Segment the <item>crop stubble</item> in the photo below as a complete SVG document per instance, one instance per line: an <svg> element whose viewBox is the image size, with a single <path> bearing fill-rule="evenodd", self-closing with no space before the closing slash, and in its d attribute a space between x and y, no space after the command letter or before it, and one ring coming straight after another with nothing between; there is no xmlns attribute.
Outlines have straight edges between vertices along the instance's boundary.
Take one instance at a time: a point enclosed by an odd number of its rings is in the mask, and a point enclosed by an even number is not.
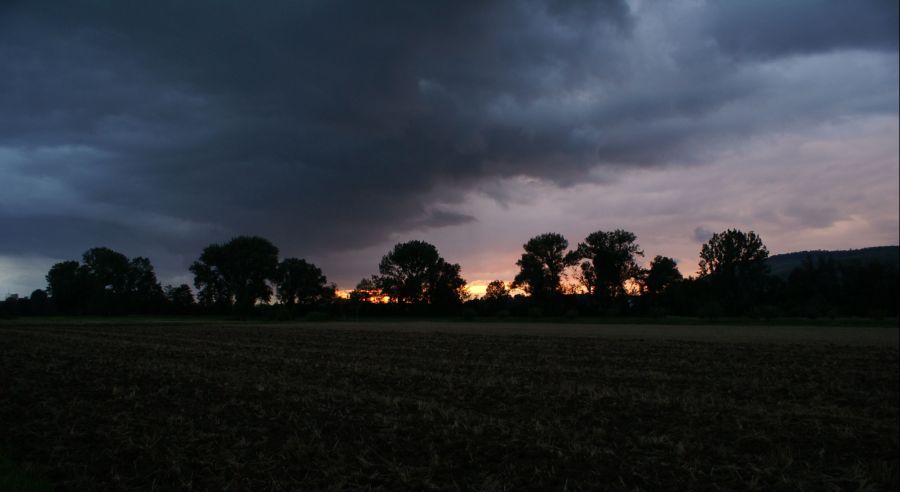
<svg viewBox="0 0 900 492"><path fill-rule="evenodd" d="M513 490L783 488L890 489L898 484L898 350L896 346L857 346L822 343L744 343L662 339L490 335L301 326L199 325L20 325L0 324L0 452L31 474L48 478L59 489L251 489L282 490L324 488Z"/></svg>

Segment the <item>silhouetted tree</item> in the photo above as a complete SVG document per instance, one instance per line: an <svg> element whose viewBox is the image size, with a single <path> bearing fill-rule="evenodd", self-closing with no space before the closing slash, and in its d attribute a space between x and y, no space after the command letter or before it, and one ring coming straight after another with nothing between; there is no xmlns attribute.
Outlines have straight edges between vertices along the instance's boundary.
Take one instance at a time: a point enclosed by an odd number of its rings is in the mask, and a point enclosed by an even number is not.
<svg viewBox="0 0 900 492"><path fill-rule="evenodd" d="M11 317L21 316L26 309L25 300L19 298L18 294L8 294L3 301L0 301L0 318Z"/></svg>
<svg viewBox="0 0 900 492"><path fill-rule="evenodd" d="M376 281L374 278L363 278L358 283L355 289L350 294L350 300L354 302L367 302L371 300L371 298L376 297L381 293Z"/></svg>
<svg viewBox="0 0 900 492"><path fill-rule="evenodd" d="M657 255L651 262L650 267L643 279L643 288L645 293L651 296L657 296L662 294L672 285L678 282L682 281L683 277L677 267L677 263L673 258Z"/></svg>
<svg viewBox="0 0 900 492"><path fill-rule="evenodd" d="M130 311L146 313L159 311L165 301L165 296L156 276L155 271L149 259L142 257L136 257L129 262L126 279L126 290Z"/></svg>
<svg viewBox="0 0 900 492"><path fill-rule="evenodd" d="M485 293L482 299L491 303L499 303L509 299L511 300L510 291L505 282L498 280L494 280L487 285Z"/></svg>
<svg viewBox="0 0 900 492"><path fill-rule="evenodd" d="M195 285L198 289L201 302L206 306L217 305L234 306L238 315L249 313L257 301L268 302L271 298L272 290L268 282L275 278L278 265L278 249L268 240L254 236L238 236L223 245L211 245L204 249L199 259L191 265L190 270L195 276Z"/></svg>
<svg viewBox="0 0 900 492"><path fill-rule="evenodd" d="M632 232L621 230L613 231L597 231L588 235L584 242L580 243L575 251L570 257L574 260L584 260L580 266L581 273L580 278L590 294L596 299L606 302L626 295L625 284L629 279L635 279L640 276L641 270L636 261L636 256L643 256L643 252L636 242L636 237Z"/></svg>
<svg viewBox="0 0 900 492"><path fill-rule="evenodd" d="M683 314L690 311L690 307L682 298L686 290L678 288L685 282L674 259L658 255L651 261L649 269L642 270L639 283L642 294L638 300L641 307L648 310L647 313L657 315L669 312L679 312Z"/></svg>
<svg viewBox="0 0 900 492"><path fill-rule="evenodd" d="M129 266L128 258L123 254L105 247L96 247L88 250L83 254L82 260L86 271L97 285L104 290L116 294L123 294L127 289Z"/></svg>
<svg viewBox="0 0 900 492"><path fill-rule="evenodd" d="M568 265L573 264L572 256L565 254L569 243L562 235L555 233L547 233L531 238L523 247L525 251L516 263L520 270L516 276L512 285L515 288L521 288L539 302L546 301L557 297L560 293L560 283L562 273Z"/></svg>
<svg viewBox="0 0 900 492"><path fill-rule="evenodd" d="M701 260L699 264L701 277L716 274L738 274L748 272L765 272L764 262L768 257L768 251L757 234L751 230L748 234L732 228L720 233L715 233L702 247L700 255Z"/></svg>
<svg viewBox="0 0 900 492"><path fill-rule="evenodd" d="M73 261L60 262L52 266L46 277L48 284L47 292L53 307L61 314L77 314L150 313L160 311L165 301L162 290L149 259L140 256L129 261L125 255L105 247L97 247L87 250L83 255L83 264Z"/></svg>
<svg viewBox="0 0 900 492"><path fill-rule="evenodd" d="M415 240L395 245L393 249L383 257L379 265L379 275L373 279L378 288L395 302L417 304L437 304L441 305L458 304L465 295L465 281L461 278L459 265L447 263L439 254L435 246L423 241Z"/></svg>
<svg viewBox="0 0 900 492"><path fill-rule="evenodd" d="M334 288L327 285L327 278L317 266L302 259L287 258L278 265L276 276L276 286L279 299L289 310L293 310L295 305L310 305L334 297Z"/></svg>
<svg viewBox="0 0 900 492"><path fill-rule="evenodd" d="M123 254L106 247L96 247L88 250L82 255L82 266L90 286L88 297L88 310L95 313L110 314L114 312L122 312L126 311L129 265L128 258Z"/></svg>
<svg viewBox="0 0 900 492"><path fill-rule="evenodd" d="M472 303L473 307L490 312L496 313L509 307L512 302L512 297L510 294L510 290L505 282L500 280L493 280L487 286L485 292L481 299Z"/></svg>
<svg viewBox="0 0 900 492"><path fill-rule="evenodd" d="M189 269L194 275L194 286L198 289L197 296L197 303L207 310L225 311L231 308L233 301L233 294L224 276L220 271L220 265L226 262L225 254L222 246L214 244L209 246L204 249L199 260L193 263Z"/></svg>
<svg viewBox="0 0 900 492"><path fill-rule="evenodd" d="M182 284L176 287L168 284L164 289L164 293L167 300L172 311L177 314L185 314L189 313L193 310L195 303L194 297L190 287L186 284Z"/></svg>
<svg viewBox="0 0 900 492"><path fill-rule="evenodd" d="M711 283L725 309L733 314L744 311L755 304L764 287L768 268L765 261L768 256L768 251L759 236L753 231L747 233L730 229L723 232L714 234L702 247L700 255L700 279Z"/></svg>
<svg viewBox="0 0 900 492"><path fill-rule="evenodd" d="M410 241L395 245L393 250L383 257L379 266L380 275L375 280L380 289L394 301L401 303L423 303L426 299L427 280L431 272L441 260L436 248L432 245L423 241Z"/></svg>
<svg viewBox="0 0 900 492"><path fill-rule="evenodd" d="M48 295L44 290L36 289L31 294L29 297L30 303L30 314L37 315L47 315L50 311L50 307Z"/></svg>
<svg viewBox="0 0 900 492"><path fill-rule="evenodd" d="M53 265L46 276L47 284L47 291L55 308L62 314L76 314L85 312L85 304L91 288L86 271L77 261L64 261Z"/></svg>
<svg viewBox="0 0 900 492"><path fill-rule="evenodd" d="M466 300L470 296L466 287L466 282L461 276L461 268L459 264L451 264L445 261L441 258L435 267L430 277L426 291L426 300L430 305L446 308L455 306Z"/></svg>

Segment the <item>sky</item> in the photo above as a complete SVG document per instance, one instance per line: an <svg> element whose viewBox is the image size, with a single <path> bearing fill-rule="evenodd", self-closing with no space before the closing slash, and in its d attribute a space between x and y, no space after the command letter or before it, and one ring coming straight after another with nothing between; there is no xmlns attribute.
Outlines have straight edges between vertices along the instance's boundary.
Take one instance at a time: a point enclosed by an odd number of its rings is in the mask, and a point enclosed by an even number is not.
<svg viewBox="0 0 900 492"><path fill-rule="evenodd" d="M619 1L379 2L315 1L5 1L0 2L0 295L45 287L44 275L54 262L79 258L88 247L108 246L129 256L149 256L162 283L192 283L188 268L205 246L241 235L261 235L280 248L281 256L310 259L343 290L377 271L378 260L396 243L416 238L433 243L448 261L458 263L476 293L492 279L512 280L524 242L542 232L562 232L573 247L592 231L622 228L634 232L645 253L644 264L658 254L674 257L685 275L696 272L700 246L715 232L731 228L756 231L772 253L885 245L900 243L900 143L898 139L898 1Z"/></svg>

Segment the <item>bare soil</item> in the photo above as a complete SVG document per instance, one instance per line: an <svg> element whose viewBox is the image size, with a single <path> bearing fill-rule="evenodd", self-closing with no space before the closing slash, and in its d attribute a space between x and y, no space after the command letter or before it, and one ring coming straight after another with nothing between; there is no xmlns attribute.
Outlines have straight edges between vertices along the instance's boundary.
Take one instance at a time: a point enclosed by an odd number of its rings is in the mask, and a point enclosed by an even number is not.
<svg viewBox="0 0 900 492"><path fill-rule="evenodd" d="M898 414L900 391L897 330L892 328L582 325L427 323L342 323L283 325L142 322L114 323L6 323L0 324L0 453L23 473L46 480L59 490L259 489L480 490L842 489L895 490L898 484Z"/></svg>

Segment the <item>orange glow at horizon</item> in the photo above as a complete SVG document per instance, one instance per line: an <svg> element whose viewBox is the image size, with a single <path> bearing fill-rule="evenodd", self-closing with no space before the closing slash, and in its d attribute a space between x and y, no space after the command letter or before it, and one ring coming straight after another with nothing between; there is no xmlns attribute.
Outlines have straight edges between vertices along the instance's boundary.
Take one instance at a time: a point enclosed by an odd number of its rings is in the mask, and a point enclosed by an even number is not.
<svg viewBox="0 0 900 492"><path fill-rule="evenodd" d="M627 294L634 296L641 295L642 291L642 288L639 282L634 279L627 279L624 283L624 289Z"/></svg>
<svg viewBox="0 0 900 492"><path fill-rule="evenodd" d="M365 298L366 302L384 304L391 302L391 298L386 295L381 295L374 291L367 291L368 296ZM354 289L339 289L335 291L335 296L341 299L348 300L351 298L351 293L357 291Z"/></svg>
<svg viewBox="0 0 900 492"><path fill-rule="evenodd" d="M481 298L486 294L487 286L491 281L478 279L466 284L466 289L470 295L469 299L476 299ZM587 294L587 289L580 283L570 279L564 278L561 282L562 291L568 294ZM641 285L633 279L629 279L625 281L624 287L627 294L634 296L641 295ZM385 304L391 302L391 298L386 295L380 295L376 292L372 291L366 299L367 302ZM522 295L527 297L529 295L522 288L512 288L512 281L503 281L505 285L509 290L510 296ZM354 289L339 289L335 291L335 297L345 300L349 300Z"/></svg>
<svg viewBox="0 0 900 492"><path fill-rule="evenodd" d="M486 292L488 282L480 281L474 281L474 282L467 284L466 288L473 298L478 298L483 297Z"/></svg>
<svg viewBox="0 0 900 492"><path fill-rule="evenodd" d="M466 284L466 289L472 299L484 297L488 284L492 281L482 280L476 280ZM390 303L390 297L385 295L380 297L376 292L369 292L370 295L366 298L367 302L378 303ZM351 299L351 294L356 289L337 289L335 292L335 297L346 300ZM528 294L523 290L519 288L511 288L512 281L504 281L504 283L509 290L510 296L522 295L527 296Z"/></svg>

